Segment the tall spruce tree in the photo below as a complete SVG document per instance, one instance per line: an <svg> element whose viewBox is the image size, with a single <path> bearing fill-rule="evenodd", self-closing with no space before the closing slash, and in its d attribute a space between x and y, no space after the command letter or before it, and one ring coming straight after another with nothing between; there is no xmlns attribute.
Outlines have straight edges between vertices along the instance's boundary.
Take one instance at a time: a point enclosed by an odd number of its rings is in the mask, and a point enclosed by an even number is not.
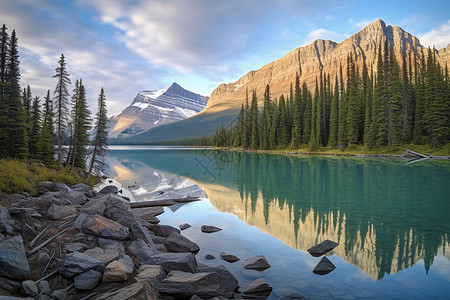
<svg viewBox="0 0 450 300"><path fill-rule="evenodd" d="M337 146L338 136L339 113L339 84L337 74L335 77L335 82L334 89L335 89L331 106L329 132L330 130L328 145L329 146L333 148Z"/></svg>
<svg viewBox="0 0 450 300"><path fill-rule="evenodd" d="M104 171L107 162L105 162L108 149L108 138L107 119L107 115L106 98L102 87L98 100L98 110L96 115L94 124L95 136L91 143L92 153L86 180L87 183L90 176L95 169L96 173Z"/></svg>
<svg viewBox="0 0 450 300"><path fill-rule="evenodd" d="M91 121L90 112L87 103L85 87L80 79L79 96L76 105L74 118L73 122L74 126L73 132L74 134L73 143L74 147L73 154L73 159L71 163L72 167L77 167L83 169L85 168L85 164L87 151L87 147L89 140L89 131L91 127Z"/></svg>
<svg viewBox="0 0 450 300"><path fill-rule="evenodd" d="M278 145L282 148L286 147L287 146L289 142L288 125L288 114L285 99L283 94L281 94L279 98L279 104L278 108L279 112L278 133Z"/></svg>
<svg viewBox="0 0 450 300"><path fill-rule="evenodd" d="M29 152L31 157L36 158L38 154L38 144L40 136L41 126L41 113L39 101L40 102L38 95L37 97L36 95L33 101L30 117L31 124L30 125L29 148Z"/></svg>
<svg viewBox="0 0 450 300"><path fill-rule="evenodd" d="M53 112L52 101L50 95L50 90L48 90L45 99L41 129L37 146L37 155L38 159L42 161L46 165L53 165L55 161L54 153L53 138L54 129L53 122Z"/></svg>
<svg viewBox="0 0 450 300"><path fill-rule="evenodd" d="M258 117L259 113L257 101L256 91L254 90L253 89L252 97L250 115L251 113L251 142L250 147L253 149L258 149L259 145L258 121Z"/></svg>
<svg viewBox="0 0 450 300"><path fill-rule="evenodd" d="M64 150L63 145L67 130L67 124L69 112L68 109L68 96L69 98L68 86L71 82L66 67L65 56L61 54L58 67L55 69L56 73L53 77L57 79L57 84L54 92L55 98L55 115L57 147L57 166L60 170L64 157Z"/></svg>

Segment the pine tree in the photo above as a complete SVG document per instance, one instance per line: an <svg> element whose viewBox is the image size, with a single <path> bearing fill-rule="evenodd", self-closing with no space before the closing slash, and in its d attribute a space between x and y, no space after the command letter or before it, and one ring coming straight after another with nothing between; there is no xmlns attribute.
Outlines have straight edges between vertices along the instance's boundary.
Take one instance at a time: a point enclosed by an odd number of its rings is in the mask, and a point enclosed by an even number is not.
<svg viewBox="0 0 450 300"><path fill-rule="evenodd" d="M346 119L347 117L346 128L346 132L347 140L349 144L358 144L359 137L360 121L360 110L358 92L358 81L354 62L351 53L348 59L347 64L348 64L347 68L349 72L347 82L347 112Z"/></svg>
<svg viewBox="0 0 450 300"><path fill-rule="evenodd" d="M251 116L251 142L250 147L253 149L258 149L259 145L258 122L258 113L259 115L257 100L256 91L254 90L252 94L251 108L250 112Z"/></svg>
<svg viewBox="0 0 450 300"><path fill-rule="evenodd" d="M328 145L334 148L335 147L337 146L338 136L339 113L339 87L338 78L336 74L335 81L335 85L334 87L335 89L331 106L330 119L330 134L329 138Z"/></svg>
<svg viewBox="0 0 450 300"><path fill-rule="evenodd" d="M80 84L81 78L80 80L76 80L75 85L72 96L71 118L68 122L68 126L69 144L68 151L65 164L67 165L68 164L72 165L74 161L74 154L75 146L74 148L75 134L76 118L80 94L79 89L80 91Z"/></svg>
<svg viewBox="0 0 450 300"><path fill-rule="evenodd" d="M66 67L65 56L61 54L58 67L55 69L56 73L52 78L57 78L57 84L54 92L55 98L55 107L56 111L55 113L56 123L57 153L57 164L59 170L63 161L64 152L63 145L66 133L67 127L67 122L69 113L68 110L68 99L69 95L68 90L68 86L71 82Z"/></svg>
<svg viewBox="0 0 450 300"><path fill-rule="evenodd" d="M314 97L312 105L311 122L311 128L309 144L309 148L312 150L316 150L320 147L321 139L321 125L322 119L321 115L322 113L321 106L321 102L320 95L317 78L316 79Z"/></svg>
<svg viewBox="0 0 450 300"><path fill-rule="evenodd" d="M277 99L275 99L272 110L273 111L272 116L272 123L269 130L269 148L271 149L275 149L278 145L278 138L279 118L279 111L277 103Z"/></svg>
<svg viewBox="0 0 450 300"><path fill-rule="evenodd" d="M53 134L54 130L53 121L53 113L52 102L50 96L50 90L48 90L46 95L45 100L43 115L43 119L41 129L37 146L37 155L38 159L42 161L46 165L53 165L55 161L54 157Z"/></svg>
<svg viewBox="0 0 450 300"><path fill-rule="evenodd" d="M29 141L29 152L31 157L35 158L37 157L38 149L38 144L41 128L41 114L39 101L40 101L38 96L35 96L34 100L33 101L31 113L30 118L31 121Z"/></svg>
<svg viewBox="0 0 450 300"><path fill-rule="evenodd" d="M342 70L342 66L340 64L340 86L341 90L340 94L339 113L338 135L338 144L339 144L345 147L347 144L347 97L345 93L344 83ZM348 74L351 71L347 70Z"/></svg>
<svg viewBox="0 0 450 300"><path fill-rule="evenodd" d="M421 56L420 71L418 71L419 67L416 67L416 75L417 77L415 89L415 97L416 99L414 117L413 140L413 144L425 144L426 140L425 139L425 122L424 118L426 109L425 90L425 77L426 69L425 56L422 50Z"/></svg>
<svg viewBox="0 0 450 300"><path fill-rule="evenodd" d="M279 99L279 104L278 108L279 112L278 133L277 135L278 137L278 145L282 148L286 147L287 146L289 142L288 127L287 123L288 119L287 113L287 109L285 101L284 95L282 94Z"/></svg>
<svg viewBox="0 0 450 300"><path fill-rule="evenodd" d="M247 87L246 90L246 95L245 114L244 128L243 137L242 147L247 148L250 146L251 132L251 117L249 104L248 89Z"/></svg>
<svg viewBox="0 0 450 300"><path fill-rule="evenodd" d="M295 86L295 90L294 99L292 107L292 119L293 126L291 131L292 141L291 143L293 148L297 148L301 145L302 131L302 124L303 114L301 94L298 73L296 73Z"/></svg>
<svg viewBox="0 0 450 300"><path fill-rule="evenodd" d="M402 126L403 122L402 113L403 108L402 107L402 95L403 91L402 84L402 80L400 74L400 68L391 50L390 56L391 72L390 77L391 79L389 95L390 95L387 109L388 137L388 146L398 146L403 143L403 134Z"/></svg>
<svg viewBox="0 0 450 300"><path fill-rule="evenodd" d="M7 28L4 23L3 25L0 34L0 104L5 102L5 100L6 88L8 80L7 67L9 59L9 48L10 41L9 36L7 32Z"/></svg>
<svg viewBox="0 0 450 300"><path fill-rule="evenodd" d="M241 146L245 147L244 146L244 144L245 130L246 132L245 125L245 111L244 104L242 104L240 112L238 117L237 128L238 141L236 147Z"/></svg>
<svg viewBox="0 0 450 300"><path fill-rule="evenodd" d="M303 83L303 85L302 89L303 95L302 97L305 103L304 117L303 136L302 135L303 144L308 144L310 140L311 136L312 116L313 115L312 108L312 96L310 92L307 87L306 83Z"/></svg>
<svg viewBox="0 0 450 300"><path fill-rule="evenodd" d="M28 156L28 125L26 122L26 114L21 99L20 77L18 47L18 41L15 30L13 30L9 43L8 56L9 60L7 63L8 74L7 93L5 94L6 100L5 102L6 106L8 127L7 130L7 139L8 147L7 151L9 156L17 158L22 158Z"/></svg>
<svg viewBox="0 0 450 300"><path fill-rule="evenodd" d="M73 154L73 159L71 163L72 167L77 167L83 169L85 168L85 164L87 151L87 145L89 141L89 131L91 127L91 123L90 112L87 104L85 87L80 79L79 96L76 105L74 119L73 121L74 125L74 139L73 143L74 147Z"/></svg>
<svg viewBox="0 0 450 300"><path fill-rule="evenodd" d="M264 104L261 117L259 121L260 122L259 127L259 148L262 149L268 149L269 145L269 131L271 123L271 112L270 114L271 106L270 91L270 87L267 83L264 95Z"/></svg>
<svg viewBox="0 0 450 300"><path fill-rule="evenodd" d="M362 93L361 97L364 102L364 121L363 140L364 144L368 145L369 139L369 135L372 118L372 96L373 92L371 79L370 79L367 66L365 60L363 64L362 77Z"/></svg>
<svg viewBox="0 0 450 300"><path fill-rule="evenodd" d="M97 173L103 171L106 165L105 161L108 149L108 140L107 117L106 99L105 97L103 88L102 87L98 100L98 110L95 119L95 123L94 127L95 131L95 136L91 143L92 149L91 162L90 160L89 168L86 179L87 183L94 169Z"/></svg>

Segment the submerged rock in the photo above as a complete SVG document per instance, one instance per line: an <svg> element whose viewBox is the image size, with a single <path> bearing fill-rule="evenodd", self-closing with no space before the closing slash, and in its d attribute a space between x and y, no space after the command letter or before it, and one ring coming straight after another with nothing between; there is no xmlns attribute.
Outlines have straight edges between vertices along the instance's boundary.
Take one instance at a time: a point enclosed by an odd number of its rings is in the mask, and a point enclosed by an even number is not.
<svg viewBox="0 0 450 300"><path fill-rule="evenodd" d="M187 223L185 223L180 225L179 226L180 230L185 230L191 227L191 225Z"/></svg>
<svg viewBox="0 0 450 300"><path fill-rule="evenodd" d="M271 266L263 255L260 255L256 256L250 257L241 262L242 267L246 269L252 269L261 271L271 267Z"/></svg>
<svg viewBox="0 0 450 300"><path fill-rule="evenodd" d="M232 263L237 261L241 259L240 258L232 254L224 253L226 252L221 252L220 255L221 259L222 259L228 262Z"/></svg>
<svg viewBox="0 0 450 300"><path fill-rule="evenodd" d="M201 231L205 233L211 233L219 231L223 230L222 229L214 226L208 225L202 225L201 227Z"/></svg>
<svg viewBox="0 0 450 300"><path fill-rule="evenodd" d="M339 244L330 240L326 240L321 243L312 247L307 250L312 256L317 257L323 255L327 253L339 245Z"/></svg>
<svg viewBox="0 0 450 300"><path fill-rule="evenodd" d="M179 233L180 235L181 231L180 230L174 227L167 225L154 225L147 228L151 231L156 235L162 237L167 238L173 233Z"/></svg>
<svg viewBox="0 0 450 300"><path fill-rule="evenodd" d="M283 294L280 298L279 296L278 300L291 300L304 299L304 296L302 294L294 293L289 293L287 294Z"/></svg>
<svg viewBox="0 0 450 300"><path fill-rule="evenodd" d="M23 244L23 238L19 235L3 241L0 244L0 276L4 276L9 278L21 280L31 277L31 272L27 258L25 252Z"/></svg>
<svg viewBox="0 0 450 300"><path fill-rule="evenodd" d="M332 262L326 257L323 257L320 261L316 266L313 271L313 273L320 275L324 275L329 273L335 269L336 268Z"/></svg>

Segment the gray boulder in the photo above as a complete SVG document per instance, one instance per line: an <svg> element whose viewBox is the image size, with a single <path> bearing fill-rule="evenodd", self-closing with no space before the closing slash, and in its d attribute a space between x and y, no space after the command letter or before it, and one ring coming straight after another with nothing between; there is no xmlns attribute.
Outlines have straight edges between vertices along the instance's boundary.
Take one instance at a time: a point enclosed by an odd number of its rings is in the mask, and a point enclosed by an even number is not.
<svg viewBox="0 0 450 300"><path fill-rule="evenodd" d="M246 269L252 269L261 271L271 267L271 266L263 255L260 255L256 256L250 257L241 262L241 266Z"/></svg>
<svg viewBox="0 0 450 300"><path fill-rule="evenodd" d="M65 289L58 289L60 290L56 290L51 294L51 298L53 299L60 300L66 300L69 296L69 292Z"/></svg>
<svg viewBox="0 0 450 300"><path fill-rule="evenodd" d="M46 192L46 193L42 195L37 199L39 201L37 202L41 202L58 205L60 206L63 205L70 205L74 204L68 199L67 200L67 196L65 197L59 192Z"/></svg>
<svg viewBox="0 0 450 300"><path fill-rule="evenodd" d="M73 190L81 192L86 192L90 191L90 187L87 185L83 183L77 183L79 184L72 185L70 188Z"/></svg>
<svg viewBox="0 0 450 300"><path fill-rule="evenodd" d="M118 259L122 256L117 248L118 247L110 246L104 249L97 247L84 251L83 253L91 257L101 261L105 264L107 264L114 260Z"/></svg>
<svg viewBox="0 0 450 300"><path fill-rule="evenodd" d="M14 279L22 280L30 277L31 273L29 265L24 249L22 237L19 235L6 240L0 242L0 276L4 276L9 278Z"/></svg>
<svg viewBox="0 0 450 300"><path fill-rule="evenodd" d="M227 298L233 296L234 289L232 290L221 281L220 276L216 273L207 273L203 272L194 274L175 270L170 272L166 278L161 283L159 290L160 293L170 295L176 298L181 298L186 299L196 295L201 298L207 299L215 297Z"/></svg>
<svg viewBox="0 0 450 300"><path fill-rule="evenodd" d="M108 249L106 248L116 249L120 254L125 255L125 249L123 243L123 242L111 239L102 238L98 238L98 243L99 247L106 251Z"/></svg>
<svg viewBox="0 0 450 300"><path fill-rule="evenodd" d="M152 235L153 235L147 228L143 227L141 223L137 221L133 223L129 229L130 231L130 239L134 240L139 239L141 239L145 241L145 242L149 244L153 244Z"/></svg>
<svg viewBox="0 0 450 300"><path fill-rule="evenodd" d="M38 288L35 282L31 280L26 280L22 282L22 290L20 291L26 295L35 297L39 293Z"/></svg>
<svg viewBox="0 0 450 300"><path fill-rule="evenodd" d="M7 232L5 233L11 234L13 231L12 224L13 226L13 220L12 220L9 212L8 209L0 205L0 233L3 232Z"/></svg>
<svg viewBox="0 0 450 300"><path fill-rule="evenodd" d="M227 291L231 291L234 292L238 287L238 282L236 278L228 269L221 265L216 267L209 266L205 265L201 265L197 268L199 272L203 272L214 273L218 275L223 289ZM231 294L227 293L224 295L229 298L231 298L232 292Z"/></svg>
<svg viewBox="0 0 450 300"><path fill-rule="evenodd" d="M20 292L21 286L21 282L15 281L4 277L0 277L0 287L5 290L12 294L16 294Z"/></svg>
<svg viewBox="0 0 450 300"><path fill-rule="evenodd" d="M307 250L312 256L317 257L323 255L327 253L339 245L339 244L330 240L326 240L317 245L312 247Z"/></svg>
<svg viewBox="0 0 450 300"><path fill-rule="evenodd" d="M103 194L117 194L119 190L118 189L116 186L112 185L109 185L102 188L102 189L98 191L98 193Z"/></svg>
<svg viewBox="0 0 450 300"><path fill-rule="evenodd" d="M101 282L102 278L102 274L99 272L95 270L89 270L79 275L74 278L74 286L76 289L83 290L91 290Z"/></svg>
<svg viewBox="0 0 450 300"><path fill-rule="evenodd" d="M237 261L241 259L240 258L232 254L229 254L224 252L220 252L220 255L221 259L222 259L228 262L232 263Z"/></svg>
<svg viewBox="0 0 450 300"><path fill-rule="evenodd" d="M127 239L129 235L129 231L128 228L112 220L103 217L99 215L94 215L92 216L87 216L84 220L82 224L82 228L83 232L91 234L96 236L114 239L121 240Z"/></svg>
<svg viewBox="0 0 450 300"><path fill-rule="evenodd" d="M219 231L223 230L222 229L214 226L208 225L202 225L201 227L201 231L205 233L211 233Z"/></svg>
<svg viewBox="0 0 450 300"><path fill-rule="evenodd" d="M187 238L178 233L172 233L163 243L169 251L179 253L186 252L190 252L195 254L199 252L200 249L198 245Z"/></svg>
<svg viewBox="0 0 450 300"><path fill-rule="evenodd" d="M77 252L73 252L67 255L62 267L60 269L59 273L67 277L72 277L80 274L90 270L95 270L103 274L105 267L104 263L97 259L91 257L85 254Z"/></svg>
<svg viewBox="0 0 450 300"><path fill-rule="evenodd" d="M95 300L128 300L143 299L154 300L158 299L158 295L151 281L149 279L144 281L140 281L126 286L126 287L99 295L96 296Z"/></svg>
<svg viewBox="0 0 450 300"><path fill-rule="evenodd" d="M244 294L251 294L259 297L264 296L269 296L272 290L272 288L264 279L260 278L259 278L254 281L244 290Z"/></svg>
<svg viewBox="0 0 450 300"><path fill-rule="evenodd" d="M174 227L167 225L154 225L147 228L155 234L155 235L166 238L170 236L173 233L180 233L182 232L178 229Z"/></svg>
<svg viewBox="0 0 450 300"><path fill-rule="evenodd" d="M38 282L37 281L37 286L40 294L50 295L51 293L51 289L47 280L42 280Z"/></svg>
<svg viewBox="0 0 450 300"><path fill-rule="evenodd" d="M151 280L154 284L155 286L159 286L159 282L163 280L166 276L167 275L162 266L158 265L148 265L145 264L141 265L137 272L138 273L135 278L137 282L142 281Z"/></svg>
<svg viewBox="0 0 450 300"><path fill-rule="evenodd" d="M155 255L159 253L154 246L151 245L146 243L143 240L139 239L134 241L128 246L128 250L135 256L138 261L142 263L146 263L148 261Z"/></svg>
<svg viewBox="0 0 450 300"><path fill-rule="evenodd" d="M329 273L335 269L336 268L332 262L326 257L323 257L320 261L316 266L313 271L313 273L320 275L325 275Z"/></svg>
<svg viewBox="0 0 450 300"><path fill-rule="evenodd" d="M156 265L161 265L167 273L173 270L177 270L179 271L195 273L198 269L197 262L195 256L191 253L164 253L158 254L153 256L144 262L145 264Z"/></svg>
<svg viewBox="0 0 450 300"><path fill-rule="evenodd" d="M76 211L75 207L66 205L65 206L61 206L53 204L52 204L48 210L48 213L50 217L54 220L58 220L60 219L68 216L77 214L77 209Z"/></svg>

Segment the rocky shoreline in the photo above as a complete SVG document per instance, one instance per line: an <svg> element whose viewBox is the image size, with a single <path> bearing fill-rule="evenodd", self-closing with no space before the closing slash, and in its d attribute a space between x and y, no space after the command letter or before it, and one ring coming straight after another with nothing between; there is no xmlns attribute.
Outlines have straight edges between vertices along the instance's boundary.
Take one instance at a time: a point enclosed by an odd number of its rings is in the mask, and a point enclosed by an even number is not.
<svg viewBox="0 0 450 300"><path fill-rule="evenodd" d="M0 210L0 295L0 299L63 299L232 299L265 299L270 295L272 287L260 277L246 287L239 287L236 278L222 265L213 267L197 262L195 255L199 250L199 246L184 236L182 230L188 228L190 224L180 224L180 229L159 223L158 215L165 211L162 206L132 208L127 197L121 197L116 186L107 186L98 192L90 189L87 185L79 184L69 187L63 184L47 182L39 186L39 197L32 197L27 194L3 195ZM241 266L246 269L263 270L271 267L264 256L254 256L241 261ZM206 234L212 234L221 229L210 224L206 224L199 229ZM231 254L221 252L220 256L224 261L235 262L241 259ZM288 294L282 299L303 299L301 294ZM197 199L178 199L180 203Z"/></svg>

